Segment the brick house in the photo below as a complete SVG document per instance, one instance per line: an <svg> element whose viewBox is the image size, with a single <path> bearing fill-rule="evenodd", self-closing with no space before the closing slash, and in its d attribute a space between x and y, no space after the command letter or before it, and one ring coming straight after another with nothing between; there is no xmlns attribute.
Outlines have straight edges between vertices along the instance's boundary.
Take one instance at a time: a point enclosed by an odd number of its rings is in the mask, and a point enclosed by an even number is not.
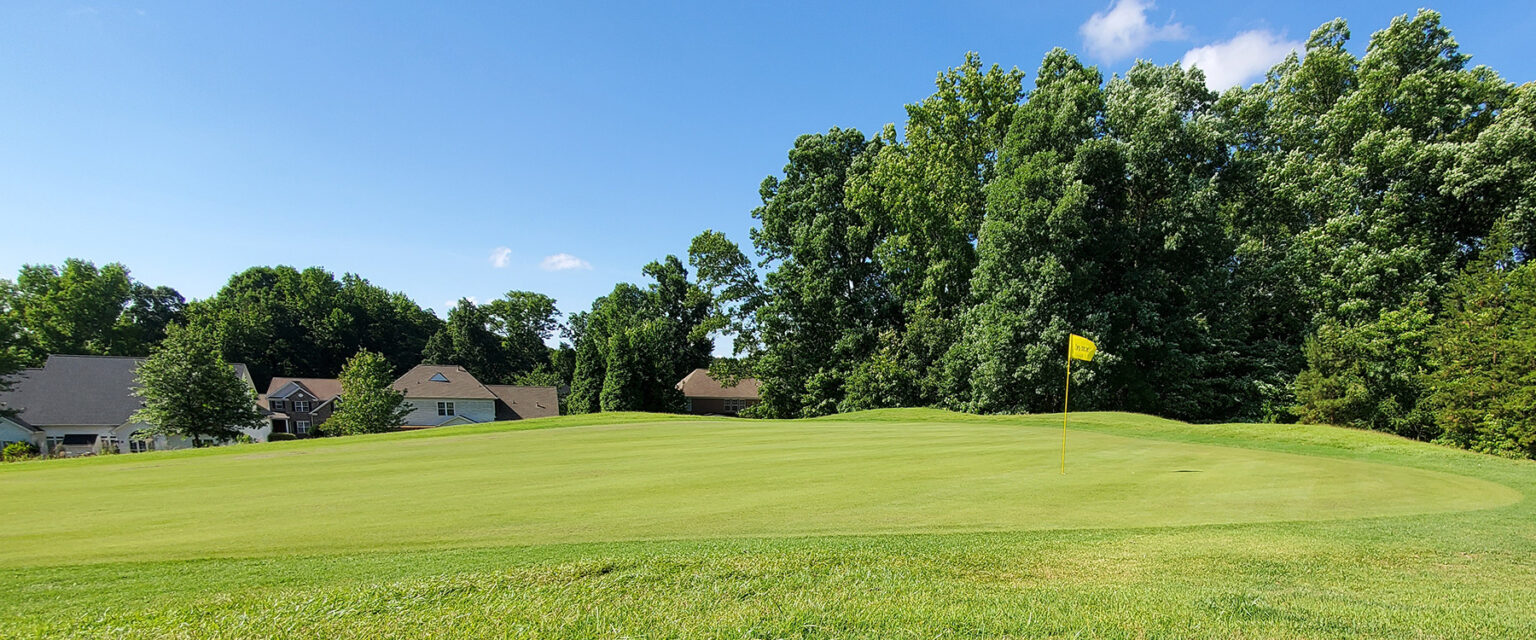
<svg viewBox="0 0 1536 640"><path fill-rule="evenodd" d="M728 387L709 375L708 369L699 368L691 372L676 384L676 388L682 392L686 400L686 412L694 414L737 415L743 410L758 403L760 399L759 391L760 383L756 378L741 378L736 385Z"/></svg>

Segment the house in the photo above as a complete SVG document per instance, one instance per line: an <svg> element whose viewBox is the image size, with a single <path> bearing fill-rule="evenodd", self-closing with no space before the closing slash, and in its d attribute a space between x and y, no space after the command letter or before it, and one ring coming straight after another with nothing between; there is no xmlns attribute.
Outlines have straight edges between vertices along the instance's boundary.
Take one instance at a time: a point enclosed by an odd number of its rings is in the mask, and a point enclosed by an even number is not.
<svg viewBox="0 0 1536 640"><path fill-rule="evenodd" d="M191 440L179 437L158 435L146 440L135 439L133 435L149 425L132 421L132 415L142 407L141 399L131 394L137 386L136 371L144 358L102 356L50 355L43 367L26 369L16 377L11 391L0 394L0 405L20 412L12 418L0 417L0 441L29 441L43 451L55 454L78 455L98 453L106 446L123 453L192 447ZM265 441L268 429L243 430L255 441ZM252 383L244 364L232 364L234 371L248 384Z"/></svg>
<svg viewBox="0 0 1536 640"><path fill-rule="evenodd" d="M686 412L694 414L712 414L737 415L743 410L758 403L760 399L759 391L760 383L756 378L741 378L736 385L727 387L710 375L707 369L700 368L694 370L677 383L676 388L684 394L686 401Z"/></svg>
<svg viewBox="0 0 1536 640"><path fill-rule="evenodd" d="M290 433L300 436L309 436L334 412L341 393L341 382L334 378L299 378L275 377L269 383L267 393L260 397L258 404L269 415L272 433Z"/></svg>
<svg viewBox="0 0 1536 640"><path fill-rule="evenodd" d="M506 385L484 385L463 367L454 365L418 365L397 379L392 387L404 394L410 409L402 428L419 428L543 417L558 415L558 398L556 388Z"/></svg>

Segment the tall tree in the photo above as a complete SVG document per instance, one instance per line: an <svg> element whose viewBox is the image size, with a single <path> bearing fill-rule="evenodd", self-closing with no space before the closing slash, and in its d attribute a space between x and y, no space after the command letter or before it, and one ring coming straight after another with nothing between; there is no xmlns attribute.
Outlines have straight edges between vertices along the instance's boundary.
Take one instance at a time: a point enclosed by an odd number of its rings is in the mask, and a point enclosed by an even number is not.
<svg viewBox="0 0 1536 640"><path fill-rule="evenodd" d="M395 378L392 367L386 358L380 354L361 349L344 366L339 377L342 389L340 402L333 414L323 425L324 432L345 435L386 432L396 429L410 412L403 393L394 389L392 385Z"/></svg>
<svg viewBox="0 0 1536 640"><path fill-rule="evenodd" d="M1097 339L1102 354L1092 371L1081 372L1096 379L1082 398L1085 406L1107 406L1187 418L1210 418L1219 396L1205 385L1212 340L1206 317L1223 294L1221 265L1228 253L1215 203L1215 176L1224 162L1224 146L1212 112L1214 98L1197 72L1142 63L1100 89L1101 76L1058 49L1047 56L1030 99L1020 110L1000 157L999 176L989 187L988 213L978 250L982 260L973 281L976 304L966 315L963 339L949 355L949 386L965 408L986 411L1043 411L1058 404L1067 333L1075 331Z"/></svg>
<svg viewBox="0 0 1536 640"><path fill-rule="evenodd" d="M525 291L510 291L503 297L484 305L477 305L466 299L450 310L447 324L430 339L423 352L425 361L437 364L455 364L463 366L483 382L503 384L516 382L540 371L537 379L546 380L553 366L550 349L545 344L559 327L559 312L552 297Z"/></svg>
<svg viewBox="0 0 1536 640"><path fill-rule="evenodd" d="M756 314L766 300L755 268L739 247L720 232L707 229L690 242L689 263L695 269L699 286L711 299L711 307L702 328L707 334L724 336L732 340L732 358L716 358L710 372L717 378L728 381L750 376L750 369L760 349L756 323Z"/></svg>
<svg viewBox="0 0 1536 640"><path fill-rule="evenodd" d="M143 399L143 408L134 414L133 420L151 425L143 431L147 434L164 434L190 438L196 446L230 440L240 435L242 429L259 428L265 420L257 408L255 391L221 355L216 338L207 329L172 325L164 340L139 367L136 374L139 387L133 392Z"/></svg>
<svg viewBox="0 0 1536 640"><path fill-rule="evenodd" d="M552 367L551 353L546 344L560 327L558 310L554 299L542 294L525 291L510 291L502 297L487 304L486 309L495 331L502 338L502 348L511 377L525 375L541 369L548 370Z"/></svg>
<svg viewBox="0 0 1536 640"><path fill-rule="evenodd" d="M132 279L127 268L115 262L99 268L88 260L68 259L62 268L50 265L24 265L14 282L0 280L0 295L11 325L18 331L20 349L29 364L40 364L50 354L99 355L146 355L151 347L162 338L167 325L180 321L184 302L176 291L167 287L149 287Z"/></svg>
<svg viewBox="0 0 1536 640"><path fill-rule="evenodd" d="M576 333L575 368L568 404L570 413L631 410L650 411L675 411L683 409L683 398L674 385L693 368L710 366L713 344L708 335L711 301L708 294L688 278L688 272L676 256L667 256L664 260L648 264L643 270L654 282L643 289L629 283L618 284L612 293L595 301L590 312L575 315L572 320Z"/></svg>
<svg viewBox="0 0 1536 640"><path fill-rule="evenodd" d="M1480 240L1512 208L1515 190L1494 188L1466 173L1488 163L1475 155L1499 144L1478 144L1485 133L1509 134L1493 126L1510 100L1512 88L1486 67L1468 68L1468 59L1435 12L1422 11L1412 18L1401 17L1373 36L1364 57L1357 60L1342 50L1349 33L1340 21L1314 32L1305 62L1282 65L1267 84L1256 89L1255 103L1277 94L1299 92L1301 99L1288 99L1269 111L1275 144L1265 180L1275 189L1274 206L1285 218L1312 221L1298 233L1292 249L1319 340L1306 351L1306 370L1296 387L1303 419L1328 419L1349 425L1379 427L1424 437L1436 432L1420 404L1422 391L1407 382L1423 374L1422 331L1404 331L1404 321L1417 328L1437 314L1448 283L1460 267L1475 258ZM1329 360L1347 354L1367 359L1357 365L1381 372L1359 381L1364 390L1349 383L1353 364ZM1369 350L1335 349L1329 345L1373 345ZM1409 309L1419 309L1426 317L1405 318ZM1383 398L1391 401L1354 401L1350 398Z"/></svg>
<svg viewBox="0 0 1536 640"><path fill-rule="evenodd" d="M846 190L850 176L869 171L873 159L886 142L868 140L857 130L835 128L826 133L799 136L790 152L781 177L766 177L760 188L761 205L751 213L761 224L751 232L754 245L768 271L763 280L763 302L754 319L762 349L753 366L762 383L762 401L755 412L768 417L800 417L835 413L847 395L847 382L853 368L873 355L880 332L894 325L898 312L874 252L889 232L889 225L877 208L849 206Z"/></svg>
<svg viewBox="0 0 1536 640"><path fill-rule="evenodd" d="M15 377L25 367L26 355L21 346L20 332L11 316L7 313L2 301L0 303L0 394L12 390L15 382ZM8 417L16 415L19 410L0 404L0 417Z"/></svg>
<svg viewBox="0 0 1536 640"><path fill-rule="evenodd" d="M384 354L398 373L418 364L427 341L444 323L433 314L417 305L403 294L386 291L351 273L338 280L332 273L316 267L300 271L288 266L254 267L232 277L216 295L188 306L189 322L211 329L220 339L222 351L229 360L247 363L258 385L264 385L272 376L335 377L348 358L360 348Z"/></svg>
<svg viewBox="0 0 1536 640"><path fill-rule="evenodd" d="M996 153L1008 132L1021 97L1023 74L1016 69L1005 71L997 65L985 69L978 55L970 52L962 65L938 75L935 94L919 103L908 106L904 140L898 142L889 128L884 136L887 143L875 152L869 172L855 174L849 181L849 199L854 207L884 215L892 231L882 239L876 252L893 294L901 305L902 327L894 344L897 365L912 374L912 395L894 399L900 405L933 404L943 395L941 359L959 337L958 316L967 306L972 272L977 262L974 247L985 215L985 186L993 179ZM890 405L890 400L853 396L844 401L844 410Z"/></svg>
<svg viewBox="0 0 1536 640"><path fill-rule="evenodd" d="M429 364L452 365L462 366L481 381L491 383L502 383L510 380L511 370L503 351L501 339L491 328L492 320L488 309L462 298L449 313L447 323L427 341L422 354L422 361Z"/></svg>

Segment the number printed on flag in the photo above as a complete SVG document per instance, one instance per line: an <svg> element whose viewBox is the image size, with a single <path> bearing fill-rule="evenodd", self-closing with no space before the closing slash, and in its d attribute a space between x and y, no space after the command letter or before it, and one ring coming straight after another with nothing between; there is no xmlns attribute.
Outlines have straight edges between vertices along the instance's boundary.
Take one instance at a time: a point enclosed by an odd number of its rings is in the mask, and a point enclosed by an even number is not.
<svg viewBox="0 0 1536 640"><path fill-rule="evenodd" d="M1070 334L1069 341L1069 357L1086 361L1091 361L1096 353L1096 345L1091 341L1075 334Z"/></svg>

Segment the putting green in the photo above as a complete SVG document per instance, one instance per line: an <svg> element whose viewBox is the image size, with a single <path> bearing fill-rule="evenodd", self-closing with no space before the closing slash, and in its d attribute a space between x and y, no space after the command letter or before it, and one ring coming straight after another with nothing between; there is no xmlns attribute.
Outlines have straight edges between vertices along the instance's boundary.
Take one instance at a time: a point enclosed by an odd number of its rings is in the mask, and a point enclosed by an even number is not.
<svg viewBox="0 0 1536 640"><path fill-rule="evenodd" d="M477 432L426 438L366 437L338 441L251 445L212 455L125 456L86 464L38 462L0 473L0 560L10 566L472 546L528 545L613 540L1163 526L1292 520L1323 520L1486 508L1516 502L1522 494L1492 482L1439 472L1369 462L1135 437L1135 420L1156 420L1129 415L1121 436L1096 430L1071 432L1067 475L1059 473L1060 431L1048 417L1021 418L1013 424L964 422L668 421L533 430Z"/></svg>

